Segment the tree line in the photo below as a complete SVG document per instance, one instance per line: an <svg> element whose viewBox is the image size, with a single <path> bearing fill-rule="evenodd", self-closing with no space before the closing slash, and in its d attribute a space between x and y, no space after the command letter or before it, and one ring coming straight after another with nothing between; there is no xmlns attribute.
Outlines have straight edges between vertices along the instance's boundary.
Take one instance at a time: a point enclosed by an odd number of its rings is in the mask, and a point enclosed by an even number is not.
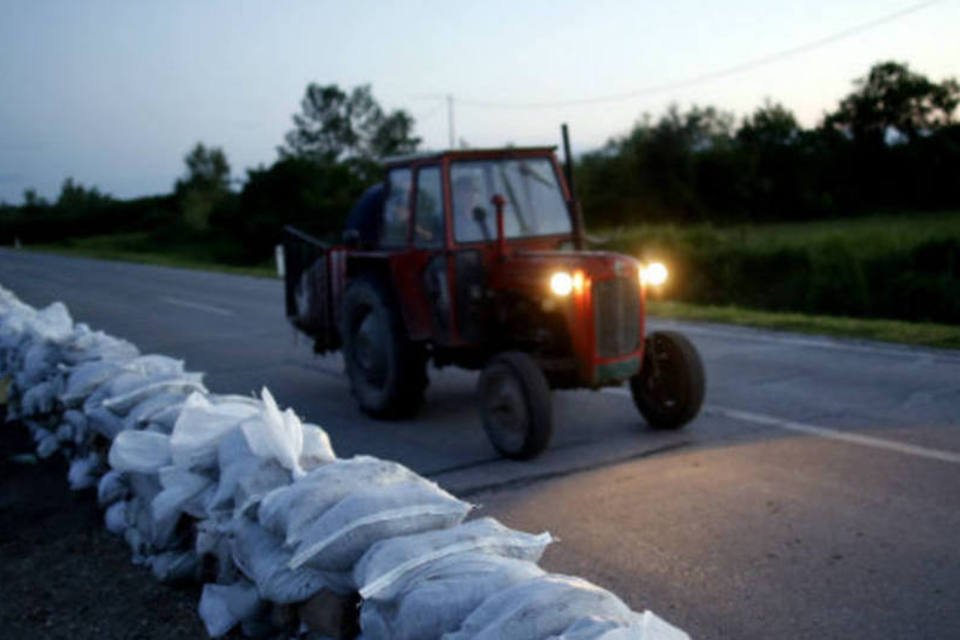
<svg viewBox="0 0 960 640"><path fill-rule="evenodd" d="M813 128L802 128L789 108L769 101L741 120L714 107L671 108L657 120L644 115L628 133L579 158L575 166L576 181L588 226L610 226L655 221L775 221L845 216L882 210L950 209L960 206L960 126L952 121L960 96L956 80L935 82L897 62L884 62L874 65L832 112ZM241 189L234 189L229 162L221 148L198 143L184 156L185 170L169 194L121 201L67 178L56 201L48 202L29 189L21 206L0 204L0 242L50 242L72 237L128 231L150 231L159 243L196 242L213 246L213 258L244 264L267 258L283 224L292 224L334 240L350 207L365 187L381 178L377 158L416 151L421 141L414 134L415 119L405 110L385 111L366 84L346 91L335 85L309 84L273 164L247 170Z"/></svg>
<svg viewBox="0 0 960 640"><path fill-rule="evenodd" d="M800 220L846 216L877 211L955 209L960 205L960 126L952 120L960 97L957 82L951 78L937 83L897 62L884 62L874 65L866 76L855 81L853 91L814 128L802 128L789 108L769 101L738 122L733 114L711 107L671 108L656 121L645 115L627 135L611 139L602 149L582 156L577 166L576 179L588 224L627 225L637 221L714 222Z"/></svg>

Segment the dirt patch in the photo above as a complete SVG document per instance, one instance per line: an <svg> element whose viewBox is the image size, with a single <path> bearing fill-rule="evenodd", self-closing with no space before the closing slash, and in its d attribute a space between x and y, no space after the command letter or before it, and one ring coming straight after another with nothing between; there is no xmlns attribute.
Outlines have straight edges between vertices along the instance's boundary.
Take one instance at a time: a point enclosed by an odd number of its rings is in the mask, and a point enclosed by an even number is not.
<svg viewBox="0 0 960 640"><path fill-rule="evenodd" d="M66 481L67 467L58 455L53 460L33 462L28 454L34 449L24 427L0 422L0 586L0 638L120 639L203 638L207 637L197 613L200 586L172 587L158 583L149 570L132 564L130 552L123 540L107 532L93 491L71 492Z"/></svg>

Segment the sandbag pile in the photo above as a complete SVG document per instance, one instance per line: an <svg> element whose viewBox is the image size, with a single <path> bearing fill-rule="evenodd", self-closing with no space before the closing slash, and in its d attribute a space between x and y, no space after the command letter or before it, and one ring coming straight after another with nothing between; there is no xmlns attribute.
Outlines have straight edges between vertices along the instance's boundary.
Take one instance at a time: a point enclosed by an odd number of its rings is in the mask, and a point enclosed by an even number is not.
<svg viewBox="0 0 960 640"><path fill-rule="evenodd" d="M135 562L149 567L160 581L205 580L199 610L210 636L221 636L240 624L247 635L349 634L342 625L335 630L316 613L326 602L360 602L359 623L364 638L564 638L568 639L683 638L687 635L649 613L634 613L617 596L580 579L546 573L536 564L552 538L513 530L488 517L464 522L472 507L400 464L370 457L336 458L327 434L318 426L304 423L291 409L282 410L266 388L257 398L209 393L199 373L185 371L183 362L160 355L141 355L134 345L74 323L60 302L38 312L0 286L0 404L6 404L7 420L18 419L29 429L41 458L60 452L70 461L69 483L76 490L95 486L108 529L127 540ZM356 608L344 609L356 620Z"/></svg>

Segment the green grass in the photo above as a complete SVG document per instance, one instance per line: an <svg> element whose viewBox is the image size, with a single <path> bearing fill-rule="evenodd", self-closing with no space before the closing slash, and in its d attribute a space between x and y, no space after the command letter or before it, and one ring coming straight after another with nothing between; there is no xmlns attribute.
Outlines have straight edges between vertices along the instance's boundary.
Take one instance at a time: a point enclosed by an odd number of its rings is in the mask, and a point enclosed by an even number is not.
<svg viewBox="0 0 960 640"><path fill-rule="evenodd" d="M157 245L148 233L129 233L79 238L58 243L33 245L24 248L31 250L74 256L157 265L262 277L276 277L276 268L272 261L258 265L246 266L225 264L216 260L205 246L197 244L188 244L175 247Z"/></svg>
<svg viewBox="0 0 960 640"><path fill-rule="evenodd" d="M714 306L665 301L649 301L648 313L652 316L684 320L721 323L809 334L848 337L939 348L960 349L960 326L879 319L868 319L762 311L731 306Z"/></svg>
<svg viewBox="0 0 960 640"><path fill-rule="evenodd" d="M834 242L843 243L857 258L905 251L929 241L951 238L960 239L960 212L888 214L820 221L791 223L745 224L718 226L707 223L684 225L662 224L639 224L626 228L591 230L591 235L604 241L597 248L609 248L634 255L643 250L655 253L658 247L702 245L735 246L748 253L770 253L781 250L798 250Z"/></svg>

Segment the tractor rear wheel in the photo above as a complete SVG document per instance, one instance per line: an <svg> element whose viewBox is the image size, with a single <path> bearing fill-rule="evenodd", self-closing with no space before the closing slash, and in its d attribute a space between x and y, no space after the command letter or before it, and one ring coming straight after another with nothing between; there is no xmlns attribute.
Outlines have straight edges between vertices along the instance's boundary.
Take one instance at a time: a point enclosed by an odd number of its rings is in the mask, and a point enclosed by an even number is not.
<svg viewBox="0 0 960 640"><path fill-rule="evenodd" d="M546 448L552 434L552 404L549 386L541 369L531 356L522 352L504 352L492 358L481 372L478 384L478 390L483 426L492 444L504 457L520 460L533 458Z"/></svg>
<svg viewBox="0 0 960 640"><path fill-rule="evenodd" d="M396 419L412 417L420 408L427 383L426 368L426 353L422 346L409 341L398 311L380 284L374 279L361 278L350 283L344 295L342 307L342 327L343 355L352 393L363 411L372 417L383 419Z"/></svg>
<svg viewBox="0 0 960 640"><path fill-rule="evenodd" d="M698 413L703 402L705 387L705 377L700 356L690 341L684 335L671 331L654 332L647 338L641 371L630 379L630 389L635 404L650 426L656 429L678 429L692 420Z"/></svg>

